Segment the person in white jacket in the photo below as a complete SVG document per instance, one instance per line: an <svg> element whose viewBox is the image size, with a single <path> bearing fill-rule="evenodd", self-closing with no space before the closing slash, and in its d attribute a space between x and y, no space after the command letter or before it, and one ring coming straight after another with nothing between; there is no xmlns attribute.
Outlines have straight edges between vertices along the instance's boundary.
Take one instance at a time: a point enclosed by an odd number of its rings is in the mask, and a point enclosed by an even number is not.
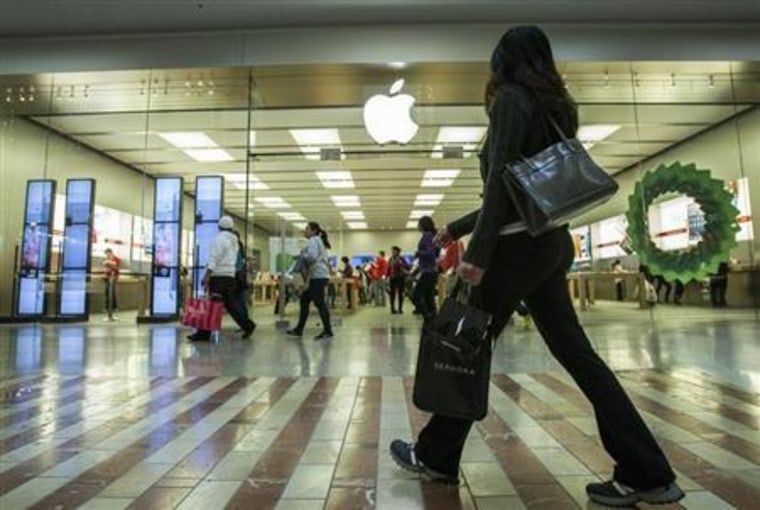
<svg viewBox="0 0 760 510"><path fill-rule="evenodd" d="M203 284L210 296L220 296L224 304L225 308L232 318L243 331L242 338L249 338L254 332L256 325L249 317L247 307L238 297L238 284L235 276L239 247L238 239L233 230L234 224L232 218L225 215L220 218L218 223L219 231L212 244L206 271L203 277ZM198 330L187 338L192 341L204 341L209 340L211 331L206 330Z"/></svg>
<svg viewBox="0 0 760 510"><path fill-rule="evenodd" d="M310 305L313 301L319 312L323 327L323 331L313 339L318 340L332 338L333 335L329 310L325 301L325 291L330 279L330 271L328 250L331 246L326 232L315 222L309 222L304 232L308 240L300 255L299 265L307 268L308 278L308 286L302 293L300 299L300 310L298 324L292 329L287 331L287 335L300 338L302 336L304 327L308 318Z"/></svg>

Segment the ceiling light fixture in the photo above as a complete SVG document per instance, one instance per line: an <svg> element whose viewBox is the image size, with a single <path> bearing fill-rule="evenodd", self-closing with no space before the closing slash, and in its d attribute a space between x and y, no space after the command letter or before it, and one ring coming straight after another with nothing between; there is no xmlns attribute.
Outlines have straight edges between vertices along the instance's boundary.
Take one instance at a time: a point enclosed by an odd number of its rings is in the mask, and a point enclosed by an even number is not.
<svg viewBox="0 0 760 510"><path fill-rule="evenodd" d="M421 183L421 187L447 187L452 185L454 181L461 171L458 169L436 169L434 170L426 170Z"/></svg>
<svg viewBox="0 0 760 510"><path fill-rule="evenodd" d="M365 220L365 216L363 212L361 211L341 211L341 213L342 217L346 220Z"/></svg>
<svg viewBox="0 0 760 510"><path fill-rule="evenodd" d="M280 209L288 208L292 207L285 201L280 197L258 197L254 199L257 202L268 208L275 209Z"/></svg>
<svg viewBox="0 0 760 510"><path fill-rule="evenodd" d="M350 171L323 171L321 172L316 172L317 177L321 182L324 188L343 189L351 189L356 188Z"/></svg>
<svg viewBox="0 0 760 510"><path fill-rule="evenodd" d="M303 221L307 219L304 216L297 212L292 212L288 211L290 212L282 212L278 213L279 216L284 219L290 221Z"/></svg>
<svg viewBox="0 0 760 510"><path fill-rule="evenodd" d="M307 159L314 160L320 160L320 148L325 147L336 147L341 148L341 140L338 130L333 128L326 128L322 129L291 129L289 131L301 151Z"/></svg>
<svg viewBox="0 0 760 510"><path fill-rule="evenodd" d="M353 195L345 195L341 196L330 196L335 206L341 208L355 208L360 207L360 200L359 196Z"/></svg>
<svg viewBox="0 0 760 510"><path fill-rule="evenodd" d="M418 227L418 221L408 221L406 224L406 229L412 229L416 230Z"/></svg>
<svg viewBox="0 0 760 510"><path fill-rule="evenodd" d="M424 206L438 206L444 198L445 194L417 194L414 204L415 207Z"/></svg>
<svg viewBox="0 0 760 510"><path fill-rule="evenodd" d="M353 230L358 230L367 229L369 225L365 222L348 222L346 223L349 228Z"/></svg>
<svg viewBox="0 0 760 510"><path fill-rule="evenodd" d="M202 132L195 131L189 132L172 132L158 133L159 137L174 146L182 149L189 148L214 148L219 147L209 136Z"/></svg>
<svg viewBox="0 0 760 510"><path fill-rule="evenodd" d="M424 216L431 216L435 213L434 212L433 210L412 210L409 217L411 219L417 220L423 217Z"/></svg>
<svg viewBox="0 0 760 510"><path fill-rule="evenodd" d="M202 162L223 162L234 161L234 158L226 150L216 148L218 149L187 149L182 151L195 160Z"/></svg>
<svg viewBox="0 0 760 510"><path fill-rule="evenodd" d="M442 126L439 130L436 142L431 152L431 158L442 159L444 146L460 146L465 150L463 156L467 156L472 153L483 138L487 129L485 126Z"/></svg>
<svg viewBox="0 0 760 510"><path fill-rule="evenodd" d="M619 130L621 126L608 124L593 124L591 125L581 126L578 130L576 137L581 141L583 145L587 150L594 146L598 142L607 138Z"/></svg>
<svg viewBox="0 0 760 510"><path fill-rule="evenodd" d="M246 174L241 173L237 174L224 174L225 179L231 183L236 187L240 189L245 189L248 182L248 188L255 190L270 190L269 186L264 183L254 175L250 175L248 179L246 179Z"/></svg>

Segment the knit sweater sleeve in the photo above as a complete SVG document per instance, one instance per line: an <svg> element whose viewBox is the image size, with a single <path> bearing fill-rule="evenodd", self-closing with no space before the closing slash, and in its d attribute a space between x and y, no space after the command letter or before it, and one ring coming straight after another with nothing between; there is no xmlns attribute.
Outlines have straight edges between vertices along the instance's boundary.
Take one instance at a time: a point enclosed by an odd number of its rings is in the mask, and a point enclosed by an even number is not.
<svg viewBox="0 0 760 510"><path fill-rule="evenodd" d="M522 156L520 152L526 138L532 107L531 103L522 90L512 86L501 86L495 97L489 120L489 140L487 157L488 165L483 194L483 203L473 230L472 236L463 260L481 268L488 266L511 204L509 196L501 180L501 174L506 164Z"/></svg>

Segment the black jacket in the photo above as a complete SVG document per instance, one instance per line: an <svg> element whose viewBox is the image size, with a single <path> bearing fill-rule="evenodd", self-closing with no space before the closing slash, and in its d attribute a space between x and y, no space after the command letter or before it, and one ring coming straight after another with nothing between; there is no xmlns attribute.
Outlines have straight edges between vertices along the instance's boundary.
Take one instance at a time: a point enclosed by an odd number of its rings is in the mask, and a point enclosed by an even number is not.
<svg viewBox="0 0 760 510"><path fill-rule="evenodd" d="M500 175L506 164L519 158L531 156L562 139L547 119L545 108L535 102L526 90L516 85L504 84L497 89L489 116L489 130L481 155L481 176L484 183L482 208L448 224L447 229L455 239L473 233L463 260L481 268L487 268L500 234L501 226L521 220L502 182ZM574 107L571 112L553 112L552 116L568 138L576 135L578 121Z"/></svg>

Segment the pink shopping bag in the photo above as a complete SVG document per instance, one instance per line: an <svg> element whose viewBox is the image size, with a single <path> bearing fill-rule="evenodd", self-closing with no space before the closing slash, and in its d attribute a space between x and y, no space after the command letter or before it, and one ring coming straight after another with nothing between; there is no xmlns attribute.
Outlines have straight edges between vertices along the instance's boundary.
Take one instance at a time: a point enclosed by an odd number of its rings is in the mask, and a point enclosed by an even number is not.
<svg viewBox="0 0 760 510"><path fill-rule="evenodd" d="M181 322L183 325L202 330L212 331L221 329L222 318L224 313L224 307L222 302L201 298L189 298L185 306Z"/></svg>

